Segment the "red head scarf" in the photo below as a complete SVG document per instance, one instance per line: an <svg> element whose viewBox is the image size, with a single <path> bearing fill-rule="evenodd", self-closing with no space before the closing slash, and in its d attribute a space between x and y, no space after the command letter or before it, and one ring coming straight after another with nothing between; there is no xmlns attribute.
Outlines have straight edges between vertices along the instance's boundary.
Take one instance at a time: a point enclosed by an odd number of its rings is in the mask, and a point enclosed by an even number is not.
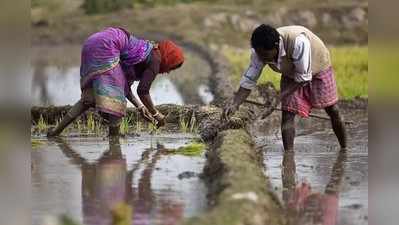
<svg viewBox="0 0 399 225"><path fill-rule="evenodd" d="M184 58L182 50L175 44L171 41L167 40L162 40L164 41L159 42L158 46L161 54L161 61L160 68L159 72L162 73L168 72L184 62Z"/></svg>

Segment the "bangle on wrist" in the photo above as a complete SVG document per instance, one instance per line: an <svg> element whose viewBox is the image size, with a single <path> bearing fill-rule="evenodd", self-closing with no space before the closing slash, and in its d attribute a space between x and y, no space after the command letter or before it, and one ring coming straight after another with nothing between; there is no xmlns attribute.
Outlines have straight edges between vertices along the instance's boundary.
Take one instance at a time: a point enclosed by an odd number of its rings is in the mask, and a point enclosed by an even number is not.
<svg viewBox="0 0 399 225"><path fill-rule="evenodd" d="M159 115L159 111L155 111L157 112L151 116L155 117Z"/></svg>

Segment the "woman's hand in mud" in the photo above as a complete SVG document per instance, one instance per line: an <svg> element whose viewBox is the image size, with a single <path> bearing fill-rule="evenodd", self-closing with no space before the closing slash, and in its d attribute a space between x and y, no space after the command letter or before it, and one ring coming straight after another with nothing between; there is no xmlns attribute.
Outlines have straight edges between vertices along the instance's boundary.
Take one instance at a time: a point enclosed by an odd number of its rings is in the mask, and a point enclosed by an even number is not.
<svg viewBox="0 0 399 225"><path fill-rule="evenodd" d="M143 117L148 121L154 123L155 119L153 118L151 114L145 106L142 106L138 108L139 111L142 117Z"/></svg>
<svg viewBox="0 0 399 225"><path fill-rule="evenodd" d="M224 121L230 120L228 119L238 110L239 106L237 104L233 103L230 103L226 105L223 110L221 118Z"/></svg>
<svg viewBox="0 0 399 225"><path fill-rule="evenodd" d="M153 116L154 118L157 122L157 128L158 128L165 125L166 123L165 118L166 118L162 113L158 112L154 115Z"/></svg>

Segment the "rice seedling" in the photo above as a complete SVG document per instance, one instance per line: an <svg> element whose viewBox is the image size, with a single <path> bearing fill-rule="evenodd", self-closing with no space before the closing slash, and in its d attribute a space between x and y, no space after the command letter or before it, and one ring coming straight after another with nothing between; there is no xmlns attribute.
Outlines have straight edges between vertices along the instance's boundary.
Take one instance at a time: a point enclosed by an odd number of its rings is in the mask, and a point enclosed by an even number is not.
<svg viewBox="0 0 399 225"><path fill-rule="evenodd" d="M156 125L152 123L148 123L148 129L151 135L152 134L158 134L159 132L159 131Z"/></svg>
<svg viewBox="0 0 399 225"><path fill-rule="evenodd" d="M129 130L129 123L131 119L130 117L123 117L120 125L120 134L124 135L128 134Z"/></svg>
<svg viewBox="0 0 399 225"><path fill-rule="evenodd" d="M102 120L101 117L99 122L98 120L95 131L96 136L101 136L103 132Z"/></svg>
<svg viewBox="0 0 399 225"><path fill-rule="evenodd" d="M83 130L83 125L81 119L77 119L79 120L76 120L76 127L78 131L78 132L82 132Z"/></svg>
<svg viewBox="0 0 399 225"><path fill-rule="evenodd" d="M86 120L87 126L86 124L88 131L93 132L95 131L95 121L93 115L92 111L91 113L90 111L87 115L87 122Z"/></svg>
<svg viewBox="0 0 399 225"><path fill-rule="evenodd" d="M176 149L169 150L167 153L168 154L175 154L187 156L200 156L204 151L206 147L207 146L203 143L195 141L192 142L185 146L180 147Z"/></svg>
<svg viewBox="0 0 399 225"><path fill-rule="evenodd" d="M196 122L196 119L194 111L193 111L190 122L190 133L197 133L198 129Z"/></svg>
<svg viewBox="0 0 399 225"><path fill-rule="evenodd" d="M37 123L37 127L36 125L38 131L40 132L38 133L41 133L47 130L48 129L48 125L44 119L42 115L40 115L40 117Z"/></svg>
<svg viewBox="0 0 399 225"><path fill-rule="evenodd" d="M188 133L189 129L189 121L186 121L183 115L181 115L179 120L179 124L180 132L184 133Z"/></svg>

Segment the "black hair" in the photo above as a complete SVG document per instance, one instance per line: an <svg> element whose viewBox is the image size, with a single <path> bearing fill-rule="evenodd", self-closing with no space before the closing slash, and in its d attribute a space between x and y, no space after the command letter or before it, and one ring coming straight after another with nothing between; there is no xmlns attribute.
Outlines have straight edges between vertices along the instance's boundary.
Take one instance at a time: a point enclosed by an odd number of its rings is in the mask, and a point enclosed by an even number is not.
<svg viewBox="0 0 399 225"><path fill-rule="evenodd" d="M251 44L252 48L259 48L259 47L263 48L267 50L271 50L274 48L278 47L279 41L279 37L280 35L276 29L269 25L262 24L256 28L253 32L251 38Z"/></svg>

